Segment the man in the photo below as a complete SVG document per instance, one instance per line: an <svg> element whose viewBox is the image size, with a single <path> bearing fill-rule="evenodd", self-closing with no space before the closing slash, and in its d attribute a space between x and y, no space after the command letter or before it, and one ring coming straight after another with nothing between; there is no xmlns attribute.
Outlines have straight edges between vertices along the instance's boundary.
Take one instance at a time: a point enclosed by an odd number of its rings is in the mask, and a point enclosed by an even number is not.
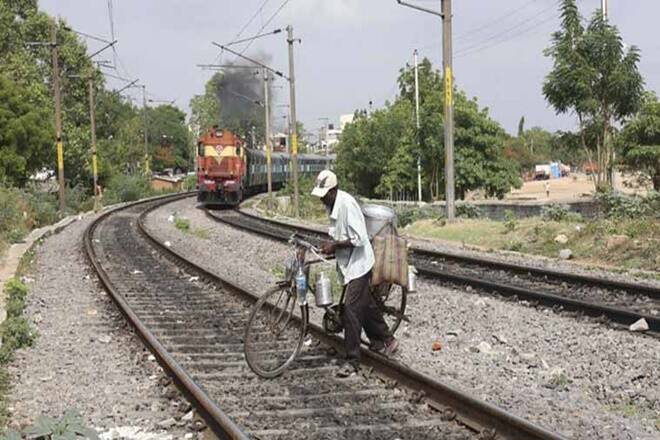
<svg viewBox="0 0 660 440"><path fill-rule="evenodd" d="M345 290L345 299L343 317L346 356L347 361L337 372L338 377L351 377L359 371L360 347L360 335L363 328L371 343L371 349L377 351L386 356L392 355L398 349L398 341L390 335L388 327L369 290L372 269L374 264L374 255L366 228L365 220L359 205L351 195L338 189L336 175L328 170L324 170L318 176L312 195L320 197L329 214L330 223L329 234L333 240L321 243L321 251L326 254L335 254L338 274Z"/></svg>

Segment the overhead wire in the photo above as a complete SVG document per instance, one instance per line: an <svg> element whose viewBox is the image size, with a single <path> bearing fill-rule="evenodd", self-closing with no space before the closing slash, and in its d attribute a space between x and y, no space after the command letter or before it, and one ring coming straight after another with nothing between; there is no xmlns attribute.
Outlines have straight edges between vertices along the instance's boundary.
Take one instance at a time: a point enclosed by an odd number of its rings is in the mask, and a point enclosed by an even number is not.
<svg viewBox="0 0 660 440"><path fill-rule="evenodd" d="M284 0L282 3L260 28L255 34L260 34L274 19L283 9L291 0ZM251 40L240 52L241 55L245 53L249 47L250 47L254 40ZM234 60L238 59L238 55Z"/></svg>
<svg viewBox="0 0 660 440"><path fill-rule="evenodd" d="M232 40L232 43L241 37L243 33L260 13L262 12L266 5L270 0L264 0L255 12L236 34ZM218 63L223 53L222 49L216 58L214 64Z"/></svg>
<svg viewBox="0 0 660 440"><path fill-rule="evenodd" d="M530 0L518 8L512 9L501 15L483 24L467 30L461 33L458 33L454 39L456 42L464 40L470 40L472 37L480 34L497 24L508 20L523 11L530 6L542 0Z"/></svg>
<svg viewBox="0 0 660 440"><path fill-rule="evenodd" d="M534 16L518 23L512 26L475 43L459 49L455 52L454 56L459 57L483 51L519 37L539 28L540 26L557 18L558 13L554 12L547 16L547 12L554 8L554 5L541 11Z"/></svg>

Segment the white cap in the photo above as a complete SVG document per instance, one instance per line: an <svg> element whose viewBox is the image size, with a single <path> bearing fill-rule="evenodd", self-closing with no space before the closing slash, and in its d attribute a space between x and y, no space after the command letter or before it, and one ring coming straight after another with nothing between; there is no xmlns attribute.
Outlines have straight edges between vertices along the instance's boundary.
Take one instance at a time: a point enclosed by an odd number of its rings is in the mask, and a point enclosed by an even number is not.
<svg viewBox="0 0 660 440"><path fill-rule="evenodd" d="M332 171L328 170L324 170L319 173L317 178L315 186L312 191L312 195L322 198L326 195L328 191L337 186L337 177Z"/></svg>

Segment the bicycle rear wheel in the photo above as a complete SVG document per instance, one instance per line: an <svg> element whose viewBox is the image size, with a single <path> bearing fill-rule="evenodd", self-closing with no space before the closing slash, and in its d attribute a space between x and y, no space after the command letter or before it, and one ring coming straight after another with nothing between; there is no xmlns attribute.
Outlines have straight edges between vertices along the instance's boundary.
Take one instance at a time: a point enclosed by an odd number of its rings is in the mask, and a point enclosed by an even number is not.
<svg viewBox="0 0 660 440"><path fill-rule="evenodd" d="M401 323L405 318L405 312L407 300L407 289L401 286L394 284L385 284L372 287L372 294L377 306L383 312L383 317L389 328L390 334L394 335Z"/></svg>
<svg viewBox="0 0 660 440"><path fill-rule="evenodd" d="M296 317L297 295L287 286L278 286L265 293L257 302L253 308L246 328L244 340L244 352L249 368L258 375L265 378L273 378L283 373L293 361L300 352L304 339L308 318L307 308L303 306L300 310L300 314Z"/></svg>

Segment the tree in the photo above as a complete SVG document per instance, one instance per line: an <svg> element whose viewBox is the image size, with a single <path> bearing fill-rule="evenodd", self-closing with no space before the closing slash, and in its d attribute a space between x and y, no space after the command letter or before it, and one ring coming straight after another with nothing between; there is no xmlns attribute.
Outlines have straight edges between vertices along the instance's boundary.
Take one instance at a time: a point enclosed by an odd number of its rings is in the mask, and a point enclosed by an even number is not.
<svg viewBox="0 0 660 440"><path fill-rule="evenodd" d="M443 116L443 82L438 71L434 70L429 60L425 59L419 64L420 117L419 144L417 140L414 113L414 73L410 65L401 70L398 80L400 93L393 103L386 103L385 107L369 114L365 111L356 111L354 122L345 128L337 150L338 154L336 168L344 184L352 185L357 192L366 196L385 196L414 193L417 186L416 167L417 156L421 156L424 193L427 199L437 199L444 191L439 190L444 187ZM489 117L487 109L480 109L476 100L467 98L464 92L456 91L455 96L456 126L455 130L456 192L460 198L469 190L480 188L488 195L502 197L512 186L521 185L517 164L503 155L503 145L506 134L499 124Z"/></svg>
<svg viewBox="0 0 660 440"><path fill-rule="evenodd" d="M45 166L48 162L49 157L54 151L51 140L53 127L47 122L49 119L47 110L32 106L25 98L26 91L0 73L0 183L7 183L13 185L23 185L31 174Z"/></svg>
<svg viewBox="0 0 660 440"><path fill-rule="evenodd" d="M524 133L525 119L525 118L523 115L519 121L518 128L518 137L522 137Z"/></svg>
<svg viewBox="0 0 660 440"><path fill-rule="evenodd" d="M639 173L651 181L654 190L660 191L660 102L655 94L649 92L645 94L643 105L638 114L623 127L621 139L623 156L623 162L629 170Z"/></svg>
<svg viewBox="0 0 660 440"><path fill-rule="evenodd" d="M561 7L562 24L560 30L552 35L552 44L544 53L553 59L553 67L543 83L543 92L546 99L555 109L558 114L572 112L577 116L582 146L590 160L595 154L598 165L596 180L597 187L611 185L611 181L605 178L605 173L613 167L613 145L611 138L613 127L635 113L640 104L643 91L643 80L638 70L639 50L633 45L625 52L619 30L605 21L600 11L596 11L586 29L581 25L581 18L575 0L563 0ZM588 142L587 130L594 130L598 133L593 142Z"/></svg>
<svg viewBox="0 0 660 440"><path fill-rule="evenodd" d="M204 94L194 96L190 101L191 117L191 125L197 129L201 134L213 126L219 124L220 120L220 104L217 92L222 76L223 75L219 72L214 74L206 84Z"/></svg>
<svg viewBox="0 0 660 440"><path fill-rule="evenodd" d="M147 112L148 130L151 150L155 152L153 166L155 170L162 170L163 168L176 166L187 169L191 162L192 149L189 131L185 123L186 116L184 112L174 106L168 105L161 105L154 108L147 108Z"/></svg>

